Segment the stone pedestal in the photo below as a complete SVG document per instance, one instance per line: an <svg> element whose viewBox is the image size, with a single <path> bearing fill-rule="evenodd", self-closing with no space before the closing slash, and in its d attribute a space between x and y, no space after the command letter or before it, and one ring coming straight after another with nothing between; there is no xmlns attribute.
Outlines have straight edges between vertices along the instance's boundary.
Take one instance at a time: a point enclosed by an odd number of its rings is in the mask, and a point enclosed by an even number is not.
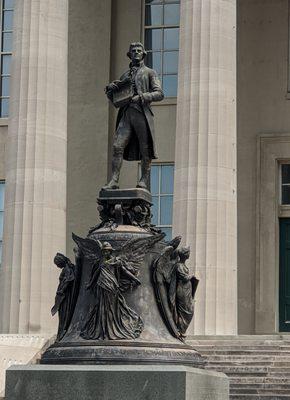
<svg viewBox="0 0 290 400"><path fill-rule="evenodd" d="M130 189L100 190L99 197L97 200L98 204L98 209L102 222L98 227L117 225L133 225L148 229L151 225L151 213L150 208L152 204L152 198L151 194L148 190L139 188Z"/></svg>
<svg viewBox="0 0 290 400"><path fill-rule="evenodd" d="M168 245L164 238L164 234L160 234L155 226L151 225L151 195L147 190L134 188L123 190L101 190L98 201L101 223L90 230L86 239L73 235L78 251L74 269L76 283L70 297L73 305L71 311L67 312L67 323L58 333L56 342L42 355L41 363L52 365L83 364L87 365L114 364L175 364L201 368L204 364L204 359L190 346L185 343L185 337L178 329L173 319L173 310L169 316L164 310L166 305L159 296L161 289L169 287L171 277L169 271L166 283L156 278L156 260ZM99 252L105 244L111 246L112 251L110 260L114 260L109 273ZM117 265L117 257L125 268L131 268L131 275L138 279L139 285L133 284ZM174 297L174 290L177 291L177 276L172 280L170 296ZM94 289L88 284L95 275ZM110 282L115 282L114 290L111 290ZM101 269L106 270L105 275L101 275ZM178 267L174 265L172 273ZM169 301L166 296L166 300L169 309ZM182 287L178 286L181 294ZM166 270L167 264L162 268Z"/></svg>
<svg viewBox="0 0 290 400"><path fill-rule="evenodd" d="M142 366L110 366L18 366L12 367L7 371L6 386L6 400L69 400L73 399L82 400L184 400L227 400L229 396L229 388L228 379L224 374L187 367L158 366L154 365Z"/></svg>

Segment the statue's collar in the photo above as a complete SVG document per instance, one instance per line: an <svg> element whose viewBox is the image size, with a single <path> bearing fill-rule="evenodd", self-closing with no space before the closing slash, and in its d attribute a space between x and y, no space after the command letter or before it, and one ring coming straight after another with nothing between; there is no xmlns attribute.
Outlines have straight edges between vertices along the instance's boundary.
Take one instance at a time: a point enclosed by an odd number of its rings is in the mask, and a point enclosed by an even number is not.
<svg viewBox="0 0 290 400"><path fill-rule="evenodd" d="M133 64L132 61L129 65L130 69L132 68L136 68L138 69L144 66L144 61L142 60L141 59L140 63L136 64Z"/></svg>

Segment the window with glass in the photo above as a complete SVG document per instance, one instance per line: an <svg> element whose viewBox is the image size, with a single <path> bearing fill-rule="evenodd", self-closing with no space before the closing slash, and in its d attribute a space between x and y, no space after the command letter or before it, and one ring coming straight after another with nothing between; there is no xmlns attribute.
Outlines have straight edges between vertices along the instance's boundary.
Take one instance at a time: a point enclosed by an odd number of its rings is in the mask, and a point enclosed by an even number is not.
<svg viewBox="0 0 290 400"><path fill-rule="evenodd" d="M152 195L152 223L161 229L165 233L168 240L171 240L172 236L172 225L173 203L174 177L174 164L156 164L151 167L150 183L150 187Z"/></svg>
<svg viewBox="0 0 290 400"><path fill-rule="evenodd" d="M0 117L9 117L9 108L10 86L10 80L12 49L13 23L13 14L14 0L1 0L1 69L0 92Z"/></svg>
<svg viewBox="0 0 290 400"><path fill-rule="evenodd" d="M281 164L281 204L284 205L290 205L290 164Z"/></svg>
<svg viewBox="0 0 290 400"><path fill-rule="evenodd" d="M145 47L148 52L146 60L147 65L157 71L160 77L165 97L177 97L177 92L178 57L179 49L179 31L180 9L180 1L168 0L145 0Z"/></svg>
<svg viewBox="0 0 290 400"><path fill-rule="evenodd" d="M4 211L4 203L5 187L5 183L4 181L0 181L0 265L2 261L2 257L3 239L3 229Z"/></svg>

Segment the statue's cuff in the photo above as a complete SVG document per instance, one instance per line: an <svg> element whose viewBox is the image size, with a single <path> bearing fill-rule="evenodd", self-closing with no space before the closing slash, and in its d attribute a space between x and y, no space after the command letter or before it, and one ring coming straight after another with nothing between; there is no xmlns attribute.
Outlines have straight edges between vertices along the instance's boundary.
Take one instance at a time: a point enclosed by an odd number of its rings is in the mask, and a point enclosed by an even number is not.
<svg viewBox="0 0 290 400"><path fill-rule="evenodd" d="M152 101L152 97L150 93L144 93L140 96L142 96L142 102L148 103Z"/></svg>

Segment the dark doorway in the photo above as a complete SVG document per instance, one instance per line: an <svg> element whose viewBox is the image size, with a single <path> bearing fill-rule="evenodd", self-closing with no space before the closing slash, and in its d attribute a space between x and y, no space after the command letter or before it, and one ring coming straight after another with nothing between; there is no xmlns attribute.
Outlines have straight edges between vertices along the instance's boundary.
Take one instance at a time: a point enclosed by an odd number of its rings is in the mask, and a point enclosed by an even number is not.
<svg viewBox="0 0 290 400"><path fill-rule="evenodd" d="M290 332L290 218L284 218L280 220L280 265L279 302L279 332Z"/></svg>

